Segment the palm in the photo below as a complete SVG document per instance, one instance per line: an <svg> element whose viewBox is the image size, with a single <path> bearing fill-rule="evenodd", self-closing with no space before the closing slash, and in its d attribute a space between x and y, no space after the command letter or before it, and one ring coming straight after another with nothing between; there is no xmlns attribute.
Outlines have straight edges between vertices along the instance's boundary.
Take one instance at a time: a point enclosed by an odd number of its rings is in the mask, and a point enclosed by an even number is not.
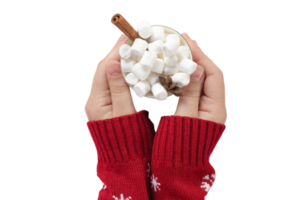
<svg viewBox="0 0 300 200"><path fill-rule="evenodd" d="M191 40L187 34L182 34L188 43L192 51L193 59L196 63L204 68L205 73L205 77L202 82L203 86L201 90L200 88L201 93L199 98L199 103L197 100L196 104L198 104L198 113L197 117L203 119L220 123L225 123L226 118L225 97L225 93L223 75L220 69L204 54L195 41ZM181 103L186 104L183 108L176 110L180 113L175 113L178 114L183 115L189 111L185 110L190 110L190 113L194 112L194 107L191 109L185 109L188 104L190 104L194 97L190 98L192 99L186 100L182 99ZM192 90L191 88L186 90Z"/></svg>
<svg viewBox="0 0 300 200"><path fill-rule="evenodd" d="M111 118L113 117L112 101L109 90L106 91L99 94L94 95L92 99L91 97L89 100L89 104L93 106L92 110L94 111L86 114L88 114L88 118L92 121L95 120L99 120Z"/></svg>
<svg viewBox="0 0 300 200"><path fill-rule="evenodd" d="M131 95L128 87L123 77L117 78L112 81L112 77L108 77L108 69L111 69L117 66L120 70L120 62L119 49L122 44L124 44L127 38L121 36L114 47L110 52L98 65L94 78L91 91L90 96L86 105L86 112L89 120L92 121L101 120L133 113L135 112L135 109L131 99Z"/></svg>
<svg viewBox="0 0 300 200"><path fill-rule="evenodd" d="M180 97L175 115L194 117L200 118L206 120L212 121L220 123L225 123L226 117L226 112L224 100L224 84L219 83L223 81L223 79L220 75L212 74L203 79L203 89L200 88L200 93L191 88L191 84L183 88L183 97ZM193 95L192 91L194 90L195 92Z"/></svg>
<svg viewBox="0 0 300 200"><path fill-rule="evenodd" d="M225 109L222 109L226 106L220 106L221 100L220 98L218 103L218 97L214 95L214 88L218 87L213 80L213 77L207 77L205 80L203 88L203 93L201 97L200 96L199 107L198 116L199 118L208 120L218 122L220 123L224 121L225 123L226 114Z"/></svg>

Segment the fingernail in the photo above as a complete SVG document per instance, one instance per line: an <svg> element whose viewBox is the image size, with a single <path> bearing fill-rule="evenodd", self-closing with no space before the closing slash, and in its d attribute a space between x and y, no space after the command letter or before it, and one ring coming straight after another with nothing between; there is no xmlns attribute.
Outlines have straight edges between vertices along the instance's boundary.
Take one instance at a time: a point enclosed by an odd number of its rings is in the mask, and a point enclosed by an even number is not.
<svg viewBox="0 0 300 200"><path fill-rule="evenodd" d="M190 78L191 78L192 81L199 82L203 76L204 74L204 69L203 67L198 65L196 71L192 74Z"/></svg>
<svg viewBox="0 0 300 200"><path fill-rule="evenodd" d="M127 40L128 39L126 35L124 34L122 34L121 37L122 40Z"/></svg>
<svg viewBox="0 0 300 200"><path fill-rule="evenodd" d="M116 63L109 63L108 66L108 72L111 77L117 77L121 75L121 71L120 64Z"/></svg>

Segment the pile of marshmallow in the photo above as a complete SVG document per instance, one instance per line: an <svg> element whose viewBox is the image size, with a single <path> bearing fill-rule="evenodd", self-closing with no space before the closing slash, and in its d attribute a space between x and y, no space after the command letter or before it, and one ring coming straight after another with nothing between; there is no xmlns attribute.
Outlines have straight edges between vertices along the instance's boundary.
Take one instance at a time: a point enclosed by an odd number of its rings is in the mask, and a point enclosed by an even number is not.
<svg viewBox="0 0 300 200"><path fill-rule="evenodd" d="M168 74L172 79L172 83L176 82L178 87L183 87L189 84L190 80L190 75L197 69L197 64L189 59L190 55L189 47L181 45L179 34L167 34L162 26L152 26L146 22L140 22L138 25L138 30L139 36L144 39L136 38L132 45L125 44L120 47L119 51L121 58L121 69L124 73L126 82L130 85L138 96L142 97L151 92L156 99L161 100L167 99L168 95L168 91L163 87L159 81L159 77L166 77Z"/></svg>

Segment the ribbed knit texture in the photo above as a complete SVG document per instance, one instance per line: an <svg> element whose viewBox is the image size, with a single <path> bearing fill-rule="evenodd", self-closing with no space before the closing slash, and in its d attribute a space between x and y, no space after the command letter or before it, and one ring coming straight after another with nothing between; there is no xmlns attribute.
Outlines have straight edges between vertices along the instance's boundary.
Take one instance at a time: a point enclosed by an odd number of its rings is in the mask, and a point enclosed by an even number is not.
<svg viewBox="0 0 300 200"><path fill-rule="evenodd" d="M97 174L104 184L103 188L99 194L99 199L127 200L131 199L142 200L152 199L157 200L176 200L195 199L204 200L205 197L215 180L215 169L209 164L209 159L226 126L212 122L194 118L174 116L166 117L162 118L156 135L152 151L152 138L154 134L154 128L152 123L148 118L148 112L142 110L141 112L126 116L99 121L92 122L88 122L88 126L96 146L98 157L98 161ZM150 163L151 151L152 153L152 160L151 165L152 174L150 174ZM151 178L151 186L148 180Z"/></svg>
<svg viewBox="0 0 300 200"><path fill-rule="evenodd" d="M134 114L110 119L88 122L87 124L96 147L98 155L98 159L97 174L105 186L100 192L98 199L121 199L123 195L124 199L131 197L131 199L148 199L150 195L149 171L154 131L154 127L151 121L149 120L147 111L142 111Z"/></svg>
<svg viewBox="0 0 300 200"><path fill-rule="evenodd" d="M203 199L212 185L215 179L215 173L214 169L209 162L209 158L221 136L225 128L224 125L200 119L194 118L175 116L171 116L162 118L156 134L153 146L152 161L152 189L153 196L155 200L162 199L166 200L189 199ZM155 189L155 185L157 185L159 189Z"/></svg>

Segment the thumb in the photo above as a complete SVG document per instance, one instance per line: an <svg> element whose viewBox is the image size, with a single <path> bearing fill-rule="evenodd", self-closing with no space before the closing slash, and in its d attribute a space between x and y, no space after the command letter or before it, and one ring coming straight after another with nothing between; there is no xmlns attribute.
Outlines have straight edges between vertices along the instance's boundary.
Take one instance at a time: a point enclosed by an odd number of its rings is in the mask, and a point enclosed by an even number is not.
<svg viewBox="0 0 300 200"><path fill-rule="evenodd" d="M175 113L175 115L185 116L192 117L198 117L199 106L199 102L203 84L205 75L204 70L204 68L198 65L198 66L195 72L191 75L191 79L189 84L186 86L182 88L182 92L183 96L180 97L178 103L177 109Z"/></svg>
<svg viewBox="0 0 300 200"><path fill-rule="evenodd" d="M132 114L136 112L136 111L133 104L131 95L130 90L122 74L121 69L120 62L116 61L109 61L107 64L107 78L111 96L112 101L112 105L113 117L115 117Z"/></svg>

